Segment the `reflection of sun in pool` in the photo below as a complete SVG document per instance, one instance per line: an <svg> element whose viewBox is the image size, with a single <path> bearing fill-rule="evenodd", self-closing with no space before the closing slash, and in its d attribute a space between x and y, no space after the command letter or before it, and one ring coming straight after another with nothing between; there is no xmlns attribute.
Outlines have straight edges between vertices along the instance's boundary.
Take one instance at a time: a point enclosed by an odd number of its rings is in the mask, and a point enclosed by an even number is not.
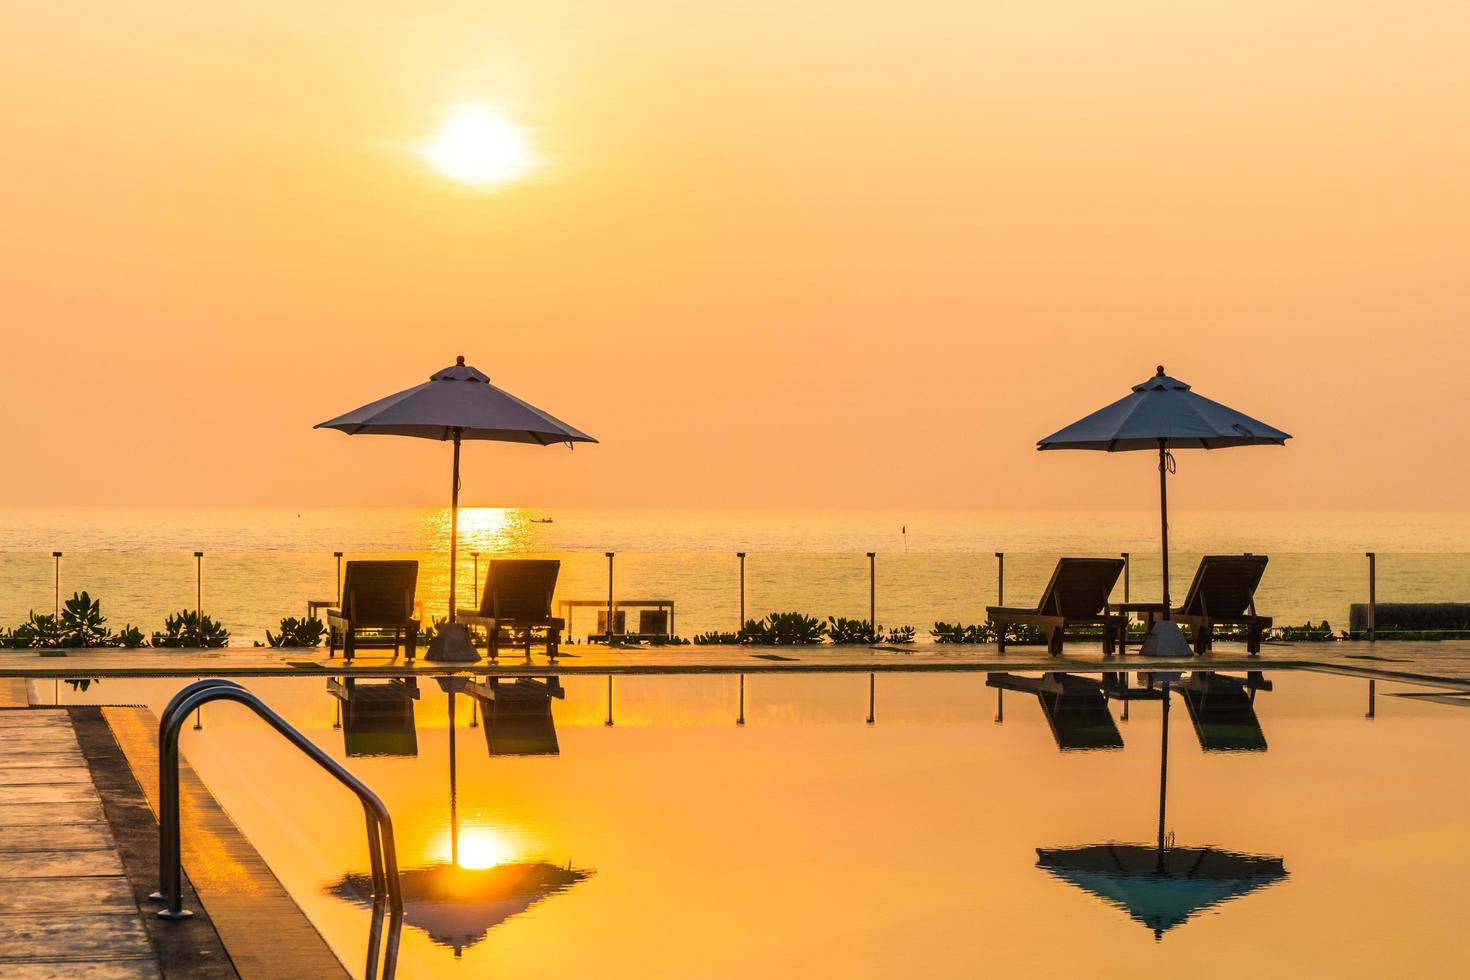
<svg viewBox="0 0 1470 980"><path fill-rule="evenodd" d="M508 839L496 829L483 827L466 827L461 829L458 842L458 866L470 870L486 869L511 861L515 856L515 850Z"/></svg>

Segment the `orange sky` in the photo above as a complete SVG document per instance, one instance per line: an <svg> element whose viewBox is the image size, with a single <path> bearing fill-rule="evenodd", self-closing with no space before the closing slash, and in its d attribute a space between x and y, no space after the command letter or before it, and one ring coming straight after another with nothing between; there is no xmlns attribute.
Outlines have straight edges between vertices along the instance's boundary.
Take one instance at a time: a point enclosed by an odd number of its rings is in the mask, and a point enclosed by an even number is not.
<svg viewBox="0 0 1470 980"><path fill-rule="evenodd" d="M575 451L475 444L465 457L469 504L933 506L951 507L1153 506L1148 458L1034 453L1033 440L1126 391L1160 362L1202 391L1296 434L1290 447L1181 457L1182 500L1204 506L1461 509L1470 468L1464 440L1470 209L1470 8L1461 3L1124 2L695 4L249 3L110 5L61 1L9 9L0 21L0 214L6 471L0 503L443 503L447 446L311 431L311 424L426 377L461 353L505 387L603 440ZM464 103L498 106L530 129L543 165L525 182L487 194L431 172L413 149Z"/></svg>

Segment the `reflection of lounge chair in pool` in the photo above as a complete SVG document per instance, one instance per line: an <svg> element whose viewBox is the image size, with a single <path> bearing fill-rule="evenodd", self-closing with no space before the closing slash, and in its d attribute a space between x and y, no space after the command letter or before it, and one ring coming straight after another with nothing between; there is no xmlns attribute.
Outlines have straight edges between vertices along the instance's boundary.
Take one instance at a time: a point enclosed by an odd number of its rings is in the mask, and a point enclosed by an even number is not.
<svg viewBox="0 0 1470 980"><path fill-rule="evenodd" d="M1248 651L1251 655L1259 653L1263 632L1272 625L1271 617L1256 615L1254 596L1269 559L1263 555L1215 555L1202 558L1182 605L1171 614L1178 623L1192 627L1195 653L1202 654L1211 649L1215 625L1246 626Z"/></svg>
<svg viewBox="0 0 1470 980"><path fill-rule="evenodd" d="M1103 650L1105 654L1113 653L1117 633L1126 626L1126 617L1107 613L1107 604L1113 588L1124 566L1123 559L1060 558L1036 608L994 606L987 608L987 616L997 631L997 651L1005 652L1004 632L1008 624L1017 623L1041 626L1047 632L1048 650L1053 655L1061 654L1065 627L1076 625L1097 625L1102 627Z"/></svg>
<svg viewBox="0 0 1470 980"><path fill-rule="evenodd" d="M414 700L419 697L416 680L412 678L370 683L354 678L330 678L327 690L342 702L342 722L345 750L348 757L379 756L417 756Z"/></svg>
<svg viewBox="0 0 1470 980"><path fill-rule="evenodd" d="M340 640L345 659L351 659L358 647L390 647L396 651L400 641L404 641L407 659L414 660L419 626L413 610L418 564L411 560L355 560L346 562L340 608L326 610L329 632L329 655L333 654ZM359 635L360 631L369 631L369 635Z"/></svg>
<svg viewBox="0 0 1470 980"><path fill-rule="evenodd" d="M486 682L469 682L464 690L480 701L487 748L491 756L514 755L557 755L559 750L551 703L553 698L564 699L565 693L557 677L539 678L521 677L513 680L506 678L491 678Z"/></svg>
<svg viewBox="0 0 1470 980"><path fill-rule="evenodd" d="M493 659L498 653L501 630L509 632L513 640L522 640L529 658L534 630L545 631L548 656L557 657L561 632L565 625L563 619L552 617L552 599L559 571L559 561L540 559L495 559L490 562L480 607L476 609L459 608L457 620L469 627L484 627L489 639L489 654Z"/></svg>
<svg viewBox="0 0 1470 980"><path fill-rule="evenodd" d="M1265 751L1268 746L1253 706L1255 690L1272 690L1272 682L1265 680L1260 672L1253 672L1245 679L1207 671L1196 671L1176 687L1184 699L1201 747L1207 751Z"/></svg>
<svg viewBox="0 0 1470 980"><path fill-rule="evenodd" d="M1108 707L1102 686L1093 680L1059 672L1050 672L1039 678L1003 673L987 674L987 686L1034 694L1041 706L1060 750L1085 750L1122 748L1123 740Z"/></svg>

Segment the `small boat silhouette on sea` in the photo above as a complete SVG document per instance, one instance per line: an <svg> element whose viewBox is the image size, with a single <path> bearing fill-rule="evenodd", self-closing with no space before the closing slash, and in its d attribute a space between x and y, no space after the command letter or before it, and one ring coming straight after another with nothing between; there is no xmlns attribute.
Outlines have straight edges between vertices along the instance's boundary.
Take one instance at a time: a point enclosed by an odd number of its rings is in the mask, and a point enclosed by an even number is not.
<svg viewBox="0 0 1470 980"><path fill-rule="evenodd" d="M549 518L533 518L528 522L539 524L550 524L554 523L554 519L547 517Z"/></svg>

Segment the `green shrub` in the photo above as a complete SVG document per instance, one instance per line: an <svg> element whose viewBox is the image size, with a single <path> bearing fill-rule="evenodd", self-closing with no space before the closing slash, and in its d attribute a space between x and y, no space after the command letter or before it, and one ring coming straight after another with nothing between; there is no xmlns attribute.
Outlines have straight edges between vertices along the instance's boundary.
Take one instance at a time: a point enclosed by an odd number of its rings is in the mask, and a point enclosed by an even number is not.
<svg viewBox="0 0 1470 980"><path fill-rule="evenodd" d="M229 635L227 630L207 615L200 617L196 611L186 609L167 617L164 630L153 634L152 645L156 647L177 648L214 648L223 647L228 643Z"/></svg>
<svg viewBox="0 0 1470 980"><path fill-rule="evenodd" d="M144 633L138 628L130 624L126 624L113 638L113 645L124 648L133 649L147 646L147 639Z"/></svg>
<svg viewBox="0 0 1470 980"><path fill-rule="evenodd" d="M744 632L708 632L701 634L696 634L693 638L693 645L736 645L744 642Z"/></svg>
<svg viewBox="0 0 1470 980"><path fill-rule="evenodd" d="M10 646L23 649L30 648L58 648L62 646L60 628L56 616L49 614L37 614L32 610L29 614L27 621L16 627L10 634Z"/></svg>
<svg viewBox="0 0 1470 980"><path fill-rule="evenodd" d="M819 620L796 612L786 613L770 613L764 620L747 620L744 631L748 642L760 645L807 645L821 643L828 627Z"/></svg>
<svg viewBox="0 0 1470 980"><path fill-rule="evenodd" d="M1318 625L1314 625L1309 621L1301 626L1284 626L1275 628L1270 631L1270 639L1281 642L1318 641L1333 640L1337 638L1328 621L1324 620Z"/></svg>
<svg viewBox="0 0 1470 980"><path fill-rule="evenodd" d="M867 644L879 639L868 620L858 620L841 617L829 617L825 633L834 644L845 645Z"/></svg>
<svg viewBox="0 0 1470 980"><path fill-rule="evenodd" d="M891 644L907 644L915 642L916 631L914 627L910 626L902 626L891 629L884 637L882 641Z"/></svg>
<svg viewBox="0 0 1470 980"><path fill-rule="evenodd" d="M60 645L65 647L82 648L109 646L113 644L113 636L106 626L106 619L100 612L100 599L94 600L86 591L75 594L63 603L59 624Z"/></svg>
<svg viewBox="0 0 1470 980"><path fill-rule="evenodd" d="M315 647L321 645L326 629L321 620L315 617L302 618L287 617L280 620L280 631L278 635L266 630L267 642L270 647Z"/></svg>

